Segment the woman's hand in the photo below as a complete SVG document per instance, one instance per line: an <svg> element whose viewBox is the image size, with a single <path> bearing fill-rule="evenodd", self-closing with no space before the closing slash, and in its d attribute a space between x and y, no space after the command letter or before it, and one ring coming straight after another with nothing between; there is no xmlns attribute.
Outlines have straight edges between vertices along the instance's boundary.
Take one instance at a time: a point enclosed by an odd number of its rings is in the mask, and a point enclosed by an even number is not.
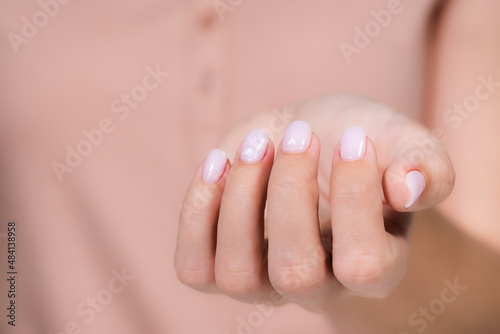
<svg viewBox="0 0 500 334"><path fill-rule="evenodd" d="M231 166L223 151L214 150L201 165L186 194L181 213L175 262L178 277L184 284L203 291L217 291L246 302L264 302L279 294L280 302L293 302L307 309L320 312L329 308L342 298L355 295L378 298L386 296L402 281L408 264L410 217L411 212L434 206L450 194L454 181L453 167L444 149L423 126L382 106L355 96L337 95L308 100L292 108L294 122L289 125L281 142L276 148L270 138L281 136L280 131L269 131L273 119L265 116L257 117L251 124L267 130L251 130L242 143L241 128L229 135L226 144L232 145L238 136L240 144Z"/></svg>

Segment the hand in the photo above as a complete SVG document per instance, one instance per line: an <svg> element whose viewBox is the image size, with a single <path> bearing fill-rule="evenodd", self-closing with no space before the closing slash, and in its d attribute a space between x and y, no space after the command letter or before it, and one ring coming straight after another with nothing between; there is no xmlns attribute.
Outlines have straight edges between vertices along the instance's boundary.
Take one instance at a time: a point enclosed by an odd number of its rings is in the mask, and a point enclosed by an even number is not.
<svg viewBox="0 0 500 334"><path fill-rule="evenodd" d="M312 311L322 312L349 295L380 298L388 295L400 282L404 276L408 262L411 212L434 206L450 194L454 181L454 171L446 151L423 126L382 106L354 96L341 95L318 98L303 102L292 109L294 118L302 121L290 123L276 151L272 140L267 139L281 134L252 130L240 145L231 164L222 150L214 150L201 165L187 192L181 212L175 262L178 277L184 284L206 292L221 292L244 302L264 302L274 295L280 295L280 302L292 302ZM266 117L257 117L254 122L267 129ZM233 144L241 129L228 136Z"/></svg>

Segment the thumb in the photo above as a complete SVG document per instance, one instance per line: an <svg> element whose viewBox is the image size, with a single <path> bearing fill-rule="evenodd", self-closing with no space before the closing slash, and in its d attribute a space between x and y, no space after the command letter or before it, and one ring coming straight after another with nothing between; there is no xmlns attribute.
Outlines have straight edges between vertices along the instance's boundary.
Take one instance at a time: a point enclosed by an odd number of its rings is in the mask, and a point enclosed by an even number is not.
<svg viewBox="0 0 500 334"><path fill-rule="evenodd" d="M405 133L415 133L405 141L396 141L393 158L384 172L383 181L383 188L386 201L394 210L402 212L422 210L436 205L448 197L452 191L455 179L455 172L451 161L445 149L437 139L433 137L427 129L419 124L413 124L411 131Z"/></svg>

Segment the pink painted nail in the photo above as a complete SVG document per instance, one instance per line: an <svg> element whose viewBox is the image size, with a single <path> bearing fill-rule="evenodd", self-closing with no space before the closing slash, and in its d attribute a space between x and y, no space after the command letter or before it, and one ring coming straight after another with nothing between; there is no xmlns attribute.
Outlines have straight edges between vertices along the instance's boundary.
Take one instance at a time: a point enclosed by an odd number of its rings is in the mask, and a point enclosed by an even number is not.
<svg viewBox="0 0 500 334"><path fill-rule="evenodd" d="M263 130L259 129L253 129L246 136L242 145L241 156L241 160L248 163L254 163L258 162L262 160L266 152L269 140L267 133Z"/></svg>
<svg viewBox="0 0 500 334"><path fill-rule="evenodd" d="M412 170L407 174L405 178L405 182L409 190L410 195L408 200L405 205L405 208L410 208L420 196L424 190L426 185L425 177L421 172L416 170Z"/></svg>
<svg viewBox="0 0 500 334"><path fill-rule="evenodd" d="M366 135L364 129L358 126L353 126L346 129L343 134L341 139L340 148L340 155L342 160L349 161L355 161L361 159L365 155L366 151Z"/></svg>
<svg viewBox="0 0 500 334"><path fill-rule="evenodd" d="M283 143L283 152L290 153L300 153L306 151L309 147L311 142L312 136L312 131L310 126L307 122L303 121L293 121L287 128L284 136Z"/></svg>
<svg viewBox="0 0 500 334"><path fill-rule="evenodd" d="M207 183L217 183L220 179L224 172L227 162L227 156L222 150L218 149L213 149L209 154L205 162L204 171L203 169L202 177L203 181Z"/></svg>

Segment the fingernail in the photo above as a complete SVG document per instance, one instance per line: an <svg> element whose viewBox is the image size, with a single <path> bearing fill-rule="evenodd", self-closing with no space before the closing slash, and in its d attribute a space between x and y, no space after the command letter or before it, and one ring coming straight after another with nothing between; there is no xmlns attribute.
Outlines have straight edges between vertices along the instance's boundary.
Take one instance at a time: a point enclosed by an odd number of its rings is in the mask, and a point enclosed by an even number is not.
<svg viewBox="0 0 500 334"><path fill-rule="evenodd" d="M202 178L204 182L209 183L215 183L219 181L221 177L224 172L227 162L227 156L222 150L218 149L213 149L209 154L206 159L204 169L202 174Z"/></svg>
<svg viewBox="0 0 500 334"><path fill-rule="evenodd" d="M290 153L300 153L306 151L309 147L311 142L312 134L311 127L307 122L303 121L293 121L287 128L284 136L283 143L283 152Z"/></svg>
<svg viewBox="0 0 500 334"><path fill-rule="evenodd" d="M416 170L412 170L407 174L405 178L405 182L409 190L410 195L408 200L405 205L405 208L410 208L420 196L424 190L426 185L425 178L421 172Z"/></svg>
<svg viewBox="0 0 500 334"><path fill-rule="evenodd" d="M267 134L264 130L258 129L252 129L246 136L242 145L241 156L241 160L248 163L254 163L258 162L262 160L266 152L268 144L269 139Z"/></svg>
<svg viewBox="0 0 500 334"><path fill-rule="evenodd" d="M361 159L365 155L366 151L366 135L364 129L358 126L353 126L346 129L343 134L341 139L340 148L340 155L342 160L349 161L355 161Z"/></svg>

